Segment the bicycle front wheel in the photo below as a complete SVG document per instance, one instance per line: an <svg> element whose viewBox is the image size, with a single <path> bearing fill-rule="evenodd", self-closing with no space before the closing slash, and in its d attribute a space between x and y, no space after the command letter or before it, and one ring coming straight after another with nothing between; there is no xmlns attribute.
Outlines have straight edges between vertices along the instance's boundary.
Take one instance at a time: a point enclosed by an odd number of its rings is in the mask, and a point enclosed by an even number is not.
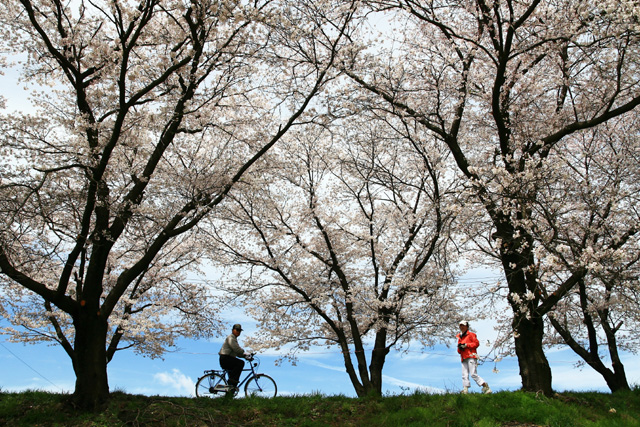
<svg viewBox="0 0 640 427"><path fill-rule="evenodd" d="M275 382L272 378L265 374L257 374L249 379L245 385L245 395L248 397L253 396L267 398L271 398L276 396L277 392L277 387Z"/></svg>
<svg viewBox="0 0 640 427"><path fill-rule="evenodd" d="M227 382L225 378L215 373L209 373L198 379L196 386L196 397L220 398L225 396L227 391Z"/></svg>

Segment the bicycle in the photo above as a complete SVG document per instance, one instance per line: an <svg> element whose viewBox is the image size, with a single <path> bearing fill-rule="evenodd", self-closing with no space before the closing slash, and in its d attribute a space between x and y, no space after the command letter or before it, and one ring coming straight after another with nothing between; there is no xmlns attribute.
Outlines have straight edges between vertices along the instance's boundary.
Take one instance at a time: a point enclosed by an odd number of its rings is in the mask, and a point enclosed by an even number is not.
<svg viewBox="0 0 640 427"><path fill-rule="evenodd" d="M268 375L256 372L260 364L259 359L252 353L249 363L249 368L243 369L243 372L248 372L245 378L240 381L237 387L228 386L228 372L225 370L205 370L203 376L199 378L196 384L196 396L200 397L217 398L225 396L231 392L235 397L244 383L244 389L246 397L255 396L269 398L275 397L277 393L277 386L274 380Z"/></svg>

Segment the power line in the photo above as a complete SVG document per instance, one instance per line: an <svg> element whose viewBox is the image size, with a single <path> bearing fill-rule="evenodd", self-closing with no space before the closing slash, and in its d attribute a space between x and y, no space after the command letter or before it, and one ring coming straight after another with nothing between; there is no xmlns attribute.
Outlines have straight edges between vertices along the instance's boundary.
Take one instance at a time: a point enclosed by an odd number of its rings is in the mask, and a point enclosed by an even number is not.
<svg viewBox="0 0 640 427"><path fill-rule="evenodd" d="M439 356L454 359L458 359L461 357L455 351L445 353L438 351L403 350L402 353L408 353L425 354L431 356ZM506 359L517 359L517 356L500 356L496 358L492 358L487 355L483 356L479 356L478 359L485 363L499 363ZM327 350L325 351L307 351L300 354L305 355L321 355L334 354L336 355L345 353L343 351ZM178 350L171 352L178 354L201 355L208 355L217 356L219 353L199 352L191 352ZM575 364L579 360L549 360L548 364ZM278 353L266 352L258 353L258 355L267 356L284 356L284 354ZM355 354L360 351L350 350L349 354ZM374 349L366 349L362 352L372 352Z"/></svg>
<svg viewBox="0 0 640 427"><path fill-rule="evenodd" d="M47 378L26 362L4 345L4 343L0 342L0 346L1 346L17 359L42 378L61 391L65 391L62 388L55 384L50 380Z"/></svg>

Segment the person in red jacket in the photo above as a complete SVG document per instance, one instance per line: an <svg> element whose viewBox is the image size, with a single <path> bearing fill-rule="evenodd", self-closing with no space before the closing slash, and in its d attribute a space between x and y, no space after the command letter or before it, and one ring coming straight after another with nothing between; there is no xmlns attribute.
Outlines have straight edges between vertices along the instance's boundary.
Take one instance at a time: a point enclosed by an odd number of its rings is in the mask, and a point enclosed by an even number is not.
<svg viewBox="0 0 640 427"><path fill-rule="evenodd" d="M478 360L477 350L479 343L476 334L469 330L469 322L463 319L459 324L460 332L456 337L458 341L457 350L461 356L462 366L463 394L467 394L470 386L469 375L482 388L482 392L487 394L491 392L488 383L481 378L477 373L477 358Z"/></svg>

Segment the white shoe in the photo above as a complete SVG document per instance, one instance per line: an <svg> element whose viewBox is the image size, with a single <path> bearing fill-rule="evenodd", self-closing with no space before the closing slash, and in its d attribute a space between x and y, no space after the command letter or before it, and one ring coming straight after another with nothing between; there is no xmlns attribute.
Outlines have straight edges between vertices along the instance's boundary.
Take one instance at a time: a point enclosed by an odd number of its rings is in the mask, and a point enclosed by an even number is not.
<svg viewBox="0 0 640 427"><path fill-rule="evenodd" d="M468 389L470 388L466 386L464 387L463 388L461 392L463 394L468 394Z"/></svg>
<svg viewBox="0 0 640 427"><path fill-rule="evenodd" d="M487 394L493 393L492 392L488 384L489 383L485 383L482 387L482 393Z"/></svg>

